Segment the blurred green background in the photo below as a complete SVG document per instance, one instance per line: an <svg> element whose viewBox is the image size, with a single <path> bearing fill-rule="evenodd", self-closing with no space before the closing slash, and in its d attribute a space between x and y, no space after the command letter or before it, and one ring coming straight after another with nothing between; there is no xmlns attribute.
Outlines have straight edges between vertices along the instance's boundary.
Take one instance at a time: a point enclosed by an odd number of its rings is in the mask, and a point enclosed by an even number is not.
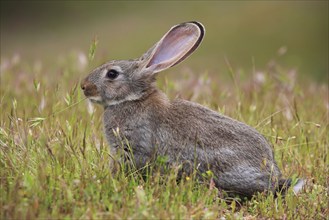
<svg viewBox="0 0 329 220"><path fill-rule="evenodd" d="M300 78L312 78L326 83L328 79L328 1L155 1L117 1L113 2L101 1L46 1L42 2L14 1L1 1L1 61L19 54L22 60L40 60L50 65L58 58L74 51L88 52L92 39L97 35L99 42L96 57L104 62L111 59L125 59L138 57L157 41L172 25L191 20L197 20L203 23L206 28L206 36L203 43L197 52L181 65L197 71L209 71L222 73L223 69L227 69L225 58L236 68L240 68L250 73L254 69L264 70L273 60L290 68L296 68Z"/></svg>

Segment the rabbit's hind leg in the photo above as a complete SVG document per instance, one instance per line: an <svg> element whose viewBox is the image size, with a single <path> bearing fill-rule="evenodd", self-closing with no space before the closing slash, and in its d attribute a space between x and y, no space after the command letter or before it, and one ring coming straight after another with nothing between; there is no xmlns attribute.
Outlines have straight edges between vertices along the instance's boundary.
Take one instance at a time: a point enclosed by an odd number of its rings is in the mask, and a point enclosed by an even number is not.
<svg viewBox="0 0 329 220"><path fill-rule="evenodd" d="M258 192L270 191L274 192L276 187L274 186L276 185L273 176L269 173L262 171L256 169L251 167L240 169L236 170L236 169L226 172L220 174L215 180L216 186L230 193L237 194L250 198L253 195Z"/></svg>

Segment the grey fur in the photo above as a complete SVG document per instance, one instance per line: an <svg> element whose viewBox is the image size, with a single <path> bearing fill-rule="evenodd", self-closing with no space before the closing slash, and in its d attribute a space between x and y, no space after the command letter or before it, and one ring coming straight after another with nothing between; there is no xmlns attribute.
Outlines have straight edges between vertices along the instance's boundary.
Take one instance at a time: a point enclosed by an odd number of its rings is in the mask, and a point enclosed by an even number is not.
<svg viewBox="0 0 329 220"><path fill-rule="evenodd" d="M167 155L169 165L179 163L185 164L182 171L189 175L193 170L192 164L198 164L198 172L203 173L209 170L213 173L216 186L222 189L250 197L256 192L269 191L275 191L286 182L282 177L279 169L274 159L272 148L264 137L251 127L197 104L185 100L177 99L170 101L165 94L158 90L155 85L156 73L179 63L193 52L201 42L204 34L203 26L196 22L189 22L174 26L164 37L139 59L118 61L111 61L95 69L82 83L82 87L87 97L91 100L104 106L104 129L112 153L117 153L121 146L125 148L128 141L132 151L137 168L142 168L157 155ZM156 48L162 48L173 43L173 48L181 48L185 52L178 55L168 56L175 52L169 50L164 52ZM106 72L112 68L121 70L118 77L112 80L106 77ZM194 36L185 42L185 36L191 32ZM151 59L161 60L155 64L149 65ZM172 37L179 42L176 44L171 41Z"/></svg>

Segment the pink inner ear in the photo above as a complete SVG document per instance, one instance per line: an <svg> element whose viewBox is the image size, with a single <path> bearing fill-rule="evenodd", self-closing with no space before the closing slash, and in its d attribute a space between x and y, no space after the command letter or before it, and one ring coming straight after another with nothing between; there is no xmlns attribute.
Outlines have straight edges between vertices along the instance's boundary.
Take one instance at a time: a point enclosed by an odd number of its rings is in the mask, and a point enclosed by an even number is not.
<svg viewBox="0 0 329 220"><path fill-rule="evenodd" d="M199 32L194 30L190 27L177 27L172 30L160 41L158 46L152 58L148 64L147 67L154 65L159 66L163 67L161 69L168 68L173 65L188 53L197 41L199 37Z"/></svg>

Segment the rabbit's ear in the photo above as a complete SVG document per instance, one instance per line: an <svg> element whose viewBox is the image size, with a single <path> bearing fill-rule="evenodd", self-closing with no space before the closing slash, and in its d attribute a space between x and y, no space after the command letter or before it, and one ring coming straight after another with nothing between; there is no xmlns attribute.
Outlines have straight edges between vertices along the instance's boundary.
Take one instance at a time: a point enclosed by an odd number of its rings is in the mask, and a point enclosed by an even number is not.
<svg viewBox="0 0 329 220"><path fill-rule="evenodd" d="M175 65L179 63L189 56L200 44L204 36L205 31L203 25L197 22L187 22L175 26L170 29L155 46L148 51L144 56L148 58L146 60L146 64L144 68L149 71L154 73L159 72Z"/></svg>

